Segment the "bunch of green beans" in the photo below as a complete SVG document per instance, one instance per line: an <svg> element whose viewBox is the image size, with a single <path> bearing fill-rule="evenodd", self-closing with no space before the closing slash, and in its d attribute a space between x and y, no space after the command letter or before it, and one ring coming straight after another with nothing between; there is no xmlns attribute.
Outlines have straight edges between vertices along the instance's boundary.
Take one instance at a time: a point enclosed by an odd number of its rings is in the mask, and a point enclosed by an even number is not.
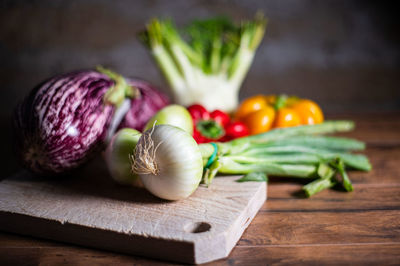
<svg viewBox="0 0 400 266"><path fill-rule="evenodd" d="M200 148L203 158L205 169L202 182L209 185L217 173L226 174L238 174L263 173L267 175L303 178L313 180L302 188L308 197L340 183L346 191L352 191L353 187L346 170L350 169L366 171L371 170L371 165L367 157L361 154L355 154L351 152L365 150L365 144L360 141L343 137L323 136L327 134L350 131L354 128L354 123L350 121L328 121L315 125L309 125L273 130L257 135L237 139L229 142L210 144L200 144Z"/></svg>

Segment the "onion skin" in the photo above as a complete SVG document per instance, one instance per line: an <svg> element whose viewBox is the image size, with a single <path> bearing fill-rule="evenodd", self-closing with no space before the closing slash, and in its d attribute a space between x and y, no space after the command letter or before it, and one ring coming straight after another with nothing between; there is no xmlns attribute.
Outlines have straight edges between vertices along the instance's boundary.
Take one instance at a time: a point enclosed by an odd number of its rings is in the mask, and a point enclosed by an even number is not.
<svg viewBox="0 0 400 266"><path fill-rule="evenodd" d="M16 153L24 167L35 173L43 175L54 175L63 173L78 167L87 161L95 154L105 148L105 141L116 107L111 104L106 104L104 100L104 94L116 83L106 75L92 70L86 70L56 76L45 81L33 89L25 100L16 108L14 118L14 132ZM147 83L136 80L127 80L140 91L143 84L143 98L153 94L149 92L151 86ZM142 122L135 124L130 116L132 110L124 118L125 126L136 128L142 126ZM143 107L139 99L132 99L132 109L138 108L137 104ZM147 115L152 116L157 110ZM153 110L159 105L154 105Z"/></svg>
<svg viewBox="0 0 400 266"><path fill-rule="evenodd" d="M174 126L182 129L187 132L191 135L193 134L193 121L191 116L188 110L184 107L180 105L173 104L165 107L157 112L147 123L144 129L145 130L151 129L154 125L159 125L166 124Z"/></svg>
<svg viewBox="0 0 400 266"><path fill-rule="evenodd" d="M128 82L130 85L139 89L140 93L139 97L135 98L131 100L131 108L126 114L119 127L119 129L126 128L132 128L137 130L142 131L149 119L155 115L158 111L164 107L169 104L169 100L167 96L162 93L149 83L141 80L135 79L128 79Z"/></svg>
<svg viewBox="0 0 400 266"><path fill-rule="evenodd" d="M157 125L144 133L140 138L136 146L133 165L133 169L139 176L145 188L154 195L160 198L168 200L180 200L189 197L198 187L202 177L203 171L203 162L200 149L196 142L189 133L180 128L165 124L163 125Z"/></svg>
<svg viewBox="0 0 400 266"><path fill-rule="evenodd" d="M116 133L112 138L105 151L104 156L105 161L107 165L108 170L112 178L118 183L122 185L130 185L138 187L143 187L143 185L138 175L137 175L132 172L131 159L132 156L137 143L141 135L139 131L129 128L123 128Z"/></svg>

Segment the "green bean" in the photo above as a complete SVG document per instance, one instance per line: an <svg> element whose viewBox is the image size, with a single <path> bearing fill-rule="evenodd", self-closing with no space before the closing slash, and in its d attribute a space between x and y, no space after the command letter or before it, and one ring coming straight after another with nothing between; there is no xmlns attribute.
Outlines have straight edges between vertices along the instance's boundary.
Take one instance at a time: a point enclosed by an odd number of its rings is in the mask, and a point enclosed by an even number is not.
<svg viewBox="0 0 400 266"><path fill-rule="evenodd" d="M274 141L268 143L267 145L270 146L295 145L300 145L309 147L314 148L320 148L333 150L338 151L363 150L365 149L365 143L357 140L342 137L324 136L296 136L288 138Z"/></svg>
<svg viewBox="0 0 400 266"><path fill-rule="evenodd" d="M333 187L337 183L331 178L319 178L310 183L306 185L302 188L308 198L315 194L325 189Z"/></svg>
<svg viewBox="0 0 400 266"><path fill-rule="evenodd" d="M274 163L256 164L244 164L238 163L226 157L222 157L220 160L222 166L219 170L219 173L228 174L247 174L253 172L263 172L268 175L281 176L293 177L306 178L310 178L315 176L316 172L316 166L312 165L300 164L278 164Z"/></svg>

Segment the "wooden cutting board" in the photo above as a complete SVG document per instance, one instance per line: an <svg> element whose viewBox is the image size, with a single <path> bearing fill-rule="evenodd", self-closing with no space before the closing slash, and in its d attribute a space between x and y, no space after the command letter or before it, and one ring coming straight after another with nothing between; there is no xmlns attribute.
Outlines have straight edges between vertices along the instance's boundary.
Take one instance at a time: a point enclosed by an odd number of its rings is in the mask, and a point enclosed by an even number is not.
<svg viewBox="0 0 400 266"><path fill-rule="evenodd" d="M240 183L234 182L239 177L216 177L209 188L201 187L190 197L184 200L174 202L161 200L151 195L143 189L118 186L112 181L102 163L98 162L79 172L57 180L32 176L24 171L11 178L0 181L0 230L39 237L108 250L166 260L189 263L203 263L222 258L227 257L266 199L266 182L252 182Z"/></svg>

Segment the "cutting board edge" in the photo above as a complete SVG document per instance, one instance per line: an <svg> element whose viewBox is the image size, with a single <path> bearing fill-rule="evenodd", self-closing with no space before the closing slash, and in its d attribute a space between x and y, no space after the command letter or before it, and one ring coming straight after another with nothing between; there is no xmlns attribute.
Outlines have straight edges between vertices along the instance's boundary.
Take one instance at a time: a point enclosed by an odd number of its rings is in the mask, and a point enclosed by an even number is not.
<svg viewBox="0 0 400 266"><path fill-rule="evenodd" d="M68 223L64 223L54 220L48 220L44 221L36 217L24 214L6 212L0 210L0 230L6 232L35 237L42 239L71 244L80 246L84 248L94 248L113 252L158 259L176 262L195 263L194 242L169 239L148 238L138 235L130 235L108 230L96 228L86 227L85 238L80 238L76 235L81 235L82 225L77 225ZM182 251L176 257L176 250ZM108 238L104 238L104 234L108 234ZM111 237L115 241L108 241ZM107 239L106 242L100 240Z"/></svg>
<svg viewBox="0 0 400 266"><path fill-rule="evenodd" d="M238 241L239 241L243 233L257 214L259 210L267 200L267 184L265 181L262 186L260 186L258 190L248 202L246 207L240 215L232 224L229 229L218 236L213 236L214 243L220 243L223 247L221 251L215 253L213 249L215 245L211 246L206 244L213 243L209 240L203 242L210 242L208 243L203 243L200 241L194 242L195 246L194 245L195 251L194 253L195 257L195 264L201 264L221 259L228 257ZM200 245L206 245L208 250L204 250ZM203 252L207 252L207 256L202 256ZM214 241L217 237L219 241ZM216 254L211 257L210 254Z"/></svg>

